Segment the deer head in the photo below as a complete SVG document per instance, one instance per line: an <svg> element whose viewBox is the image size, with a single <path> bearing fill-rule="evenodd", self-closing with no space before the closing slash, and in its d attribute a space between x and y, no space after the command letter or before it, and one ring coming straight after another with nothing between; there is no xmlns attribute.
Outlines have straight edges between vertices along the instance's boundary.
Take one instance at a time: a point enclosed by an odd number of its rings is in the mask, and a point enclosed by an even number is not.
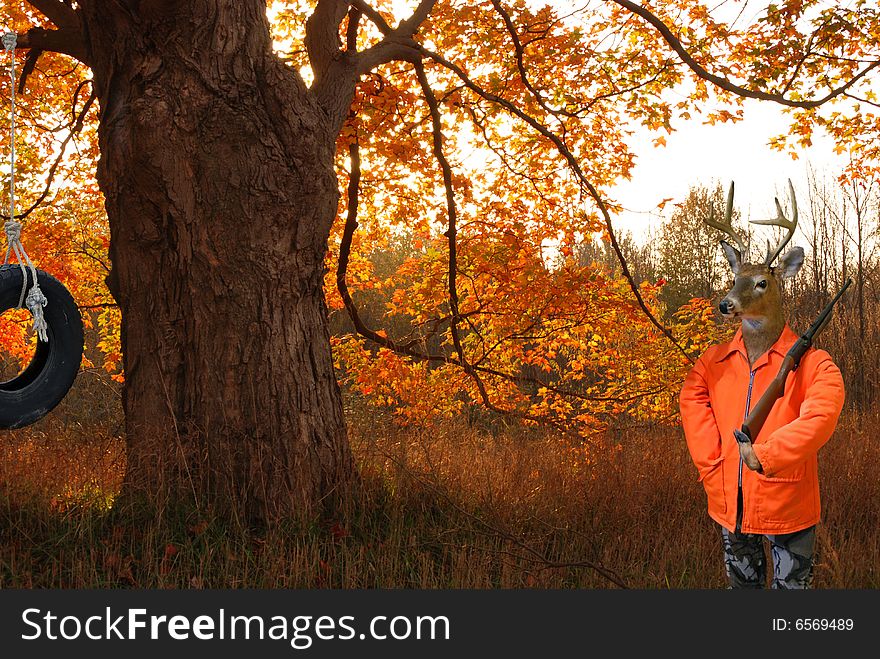
<svg viewBox="0 0 880 659"><path fill-rule="evenodd" d="M777 218L752 221L753 224L778 226L786 229L787 233L775 248L771 248L769 242L766 256L762 264L749 263L747 250L742 240L734 231L731 223L733 204L734 186L732 182L729 190L724 219L720 222L715 221L711 213L706 223L728 235L737 247L722 239L721 244L734 275L734 285L720 302L719 309L726 319L741 319L743 336L750 362L754 363L779 337L785 325L782 306L781 281L794 276L802 266L804 259L804 249L796 247L787 252L774 267L774 262L793 235L797 225L798 216L796 200L792 184L788 181L792 210L792 220L786 218L779 200L775 199Z"/></svg>

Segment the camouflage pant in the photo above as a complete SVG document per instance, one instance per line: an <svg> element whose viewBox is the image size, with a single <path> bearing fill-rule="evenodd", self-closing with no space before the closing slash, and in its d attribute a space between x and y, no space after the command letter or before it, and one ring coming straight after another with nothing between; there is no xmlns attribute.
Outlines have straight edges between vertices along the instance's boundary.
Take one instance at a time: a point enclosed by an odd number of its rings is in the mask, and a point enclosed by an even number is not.
<svg viewBox="0 0 880 659"><path fill-rule="evenodd" d="M726 570L731 588L764 588L766 581L766 562L763 545L763 537L767 538L770 544L773 566L773 577L770 588L779 589L805 589L810 587L813 574L813 553L815 542L815 525L806 529L790 534L768 535L736 533L722 527L722 531Z"/></svg>

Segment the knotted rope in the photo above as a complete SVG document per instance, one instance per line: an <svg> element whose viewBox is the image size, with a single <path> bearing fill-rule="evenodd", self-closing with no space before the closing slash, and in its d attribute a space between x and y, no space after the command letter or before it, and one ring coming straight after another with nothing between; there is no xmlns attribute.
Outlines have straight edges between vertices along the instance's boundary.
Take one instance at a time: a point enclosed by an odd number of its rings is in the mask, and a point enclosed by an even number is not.
<svg viewBox="0 0 880 659"><path fill-rule="evenodd" d="M47 304L47 299L39 287L36 268L31 261L21 241L22 224L15 219L15 133L16 87L15 52L17 41L16 33L10 31L2 35L0 39L10 58L11 117L10 128L10 155L9 218L3 225L7 241L7 248L3 265L9 263L10 252L16 256L22 271L22 289L18 305L19 309L26 306L34 318L34 328L40 340L48 343L47 324L44 317L43 309ZM28 276L26 265L30 268L33 280L33 284L27 292Z"/></svg>

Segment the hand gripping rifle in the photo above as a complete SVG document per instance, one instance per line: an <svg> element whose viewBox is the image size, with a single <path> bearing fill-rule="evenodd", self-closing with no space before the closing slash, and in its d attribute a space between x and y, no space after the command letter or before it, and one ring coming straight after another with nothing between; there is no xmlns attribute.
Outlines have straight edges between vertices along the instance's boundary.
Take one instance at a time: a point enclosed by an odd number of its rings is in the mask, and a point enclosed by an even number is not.
<svg viewBox="0 0 880 659"><path fill-rule="evenodd" d="M758 402L752 408L745 420L740 430L734 430L735 439L741 443L749 443L757 437L776 401L784 395L786 380L789 374L797 368L803 356L812 345L813 340L824 328L830 320L834 306L853 281L849 278L841 289L823 310L807 331L795 342L786 355L779 371Z"/></svg>

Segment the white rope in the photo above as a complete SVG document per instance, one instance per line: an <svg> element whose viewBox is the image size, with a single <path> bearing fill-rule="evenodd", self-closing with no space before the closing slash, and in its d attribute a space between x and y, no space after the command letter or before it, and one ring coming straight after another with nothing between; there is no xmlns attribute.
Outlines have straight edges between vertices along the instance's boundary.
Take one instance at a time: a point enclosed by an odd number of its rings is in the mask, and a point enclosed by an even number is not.
<svg viewBox="0 0 880 659"><path fill-rule="evenodd" d="M40 340L48 343L47 326L43 311L48 301L39 287L36 268L31 261L20 239L22 224L15 219L15 167L16 163L15 142L16 81L15 62L15 51L17 43L17 34L11 31L3 34L0 40L10 57L11 116L10 127L10 174L9 197L9 218L3 225L7 240L7 248L3 265L9 263L10 252L14 253L22 269L22 289L18 305L19 309L26 306L34 318L34 328ZM28 276L25 264L30 268L33 280L33 284L27 293Z"/></svg>

